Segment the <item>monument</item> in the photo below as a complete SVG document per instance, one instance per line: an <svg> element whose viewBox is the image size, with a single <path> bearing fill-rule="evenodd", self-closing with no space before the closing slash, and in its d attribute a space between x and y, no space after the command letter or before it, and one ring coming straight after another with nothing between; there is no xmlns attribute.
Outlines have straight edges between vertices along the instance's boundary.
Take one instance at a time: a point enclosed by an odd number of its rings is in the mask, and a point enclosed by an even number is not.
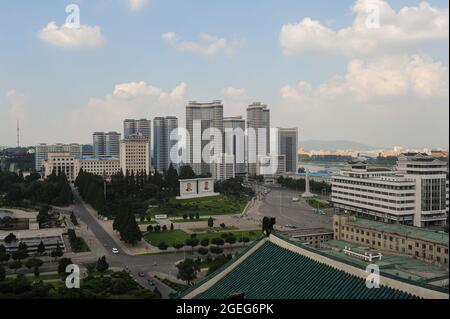
<svg viewBox="0 0 450 319"><path fill-rule="evenodd" d="M305 191L302 195L303 198L309 198L315 196L310 192L309 179L309 169L306 169L305 184Z"/></svg>

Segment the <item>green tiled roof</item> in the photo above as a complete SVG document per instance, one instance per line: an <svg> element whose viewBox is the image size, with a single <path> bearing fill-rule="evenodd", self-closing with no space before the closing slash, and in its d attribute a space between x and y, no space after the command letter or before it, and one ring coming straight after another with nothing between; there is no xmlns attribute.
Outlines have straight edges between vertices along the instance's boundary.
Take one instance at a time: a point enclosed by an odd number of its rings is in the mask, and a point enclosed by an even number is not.
<svg viewBox="0 0 450 319"><path fill-rule="evenodd" d="M390 232L395 233L406 236L425 239L443 243L443 244L448 245L449 241L449 233L440 232L424 228L420 228L416 227L398 224L392 224L384 223L362 218L352 217L355 219L349 218L348 224L381 230L386 232Z"/></svg>
<svg viewBox="0 0 450 319"><path fill-rule="evenodd" d="M280 299L407 299L416 297L404 292L383 286L377 289L368 289L364 279L354 276L325 264L313 260L305 256L279 246L267 241L211 287L196 297L202 299L223 299L235 294L244 294L245 299L265 299L269 298Z"/></svg>

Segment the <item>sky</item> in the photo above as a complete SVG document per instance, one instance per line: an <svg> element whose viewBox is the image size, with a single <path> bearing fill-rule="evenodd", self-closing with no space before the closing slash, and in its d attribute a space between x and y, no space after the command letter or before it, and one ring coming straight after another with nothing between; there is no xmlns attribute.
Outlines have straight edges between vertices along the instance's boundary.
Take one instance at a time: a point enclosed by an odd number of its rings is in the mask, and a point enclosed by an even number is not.
<svg viewBox="0 0 450 319"><path fill-rule="evenodd" d="M175 0L71 0L10 1L0 0L0 145L16 145L16 121L20 121L21 145L62 142L92 143L92 132L97 131L121 131L124 118L153 118L157 116L176 115L184 125L186 104L192 100L202 101L223 100L225 116L245 115L246 106L254 101L266 102L271 110L271 126L276 127L299 127L300 147L302 140L350 140L374 146L441 147L448 148L449 142L449 21L448 0L432 0L424 2L413 0L342 0L338 1L260 0L247 1ZM79 26L75 14L79 11Z"/></svg>

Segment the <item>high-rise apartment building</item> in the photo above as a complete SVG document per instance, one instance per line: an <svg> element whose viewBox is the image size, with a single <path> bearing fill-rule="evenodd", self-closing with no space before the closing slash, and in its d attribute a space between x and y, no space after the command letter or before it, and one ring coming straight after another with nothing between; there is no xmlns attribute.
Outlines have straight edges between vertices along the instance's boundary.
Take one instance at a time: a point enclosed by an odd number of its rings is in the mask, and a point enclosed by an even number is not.
<svg viewBox="0 0 450 319"><path fill-rule="evenodd" d="M186 128L189 134L188 146L189 158L189 162L196 174L205 174L212 173L211 168L212 159L209 157L203 158L202 153L210 153L205 148L209 145L214 148L215 154L219 154L223 153L223 136L224 131L223 112L223 105L221 101L217 100L207 103L200 103L192 100L186 107ZM202 136L207 129L217 129L222 136L221 138L213 139L213 136L209 136L203 140Z"/></svg>
<svg viewBox="0 0 450 319"><path fill-rule="evenodd" d="M225 147L225 153L228 155L233 155L234 162L235 176L246 176L246 163L245 159L246 155L245 138L245 132L246 128L245 121L242 116L236 116L234 117L225 117L224 120Z"/></svg>
<svg viewBox="0 0 450 319"><path fill-rule="evenodd" d="M119 145L120 139L120 133L114 132L94 132L93 135L93 140L94 156L96 157L107 156L118 157L120 153Z"/></svg>
<svg viewBox="0 0 450 319"><path fill-rule="evenodd" d="M177 144L177 140L170 140L170 133L178 128L178 118L171 116L166 117L155 117L153 121L153 166L157 171L162 172L168 168L171 163L176 167L177 167L178 162L177 158L171 158L171 152L172 148Z"/></svg>
<svg viewBox="0 0 450 319"><path fill-rule="evenodd" d="M135 174L143 172L150 174L150 159L149 144L147 138L139 134L136 135L132 135L120 141L120 163L123 174L126 174L127 170L131 175L132 171Z"/></svg>
<svg viewBox="0 0 450 319"><path fill-rule="evenodd" d="M143 119L127 119L125 120L124 121L124 138L128 138L132 135L140 134L147 138L150 142L151 140L151 120Z"/></svg>
<svg viewBox="0 0 450 319"><path fill-rule="evenodd" d="M255 102L247 107L247 141L246 145L247 149L247 173L250 175L256 175L256 164L258 157L266 155L270 153L270 111L266 105L259 102Z"/></svg>
<svg viewBox="0 0 450 319"><path fill-rule="evenodd" d="M60 143L56 144L47 144L43 143L36 146L35 151L35 167L36 171L41 172L43 167L43 162L48 159L48 153L68 153L72 156L76 158L80 158L82 154L82 145L74 143L72 144L64 144Z"/></svg>
<svg viewBox="0 0 450 319"><path fill-rule="evenodd" d="M298 145L298 128L279 128L278 131L277 141L278 151L277 153L280 155L284 155L286 160L285 167L287 173L297 173L298 151L297 149Z"/></svg>
<svg viewBox="0 0 450 319"><path fill-rule="evenodd" d="M216 180L224 181L225 180L230 179L235 177L235 165L234 156L229 154L219 154L214 157L212 164L212 177Z"/></svg>

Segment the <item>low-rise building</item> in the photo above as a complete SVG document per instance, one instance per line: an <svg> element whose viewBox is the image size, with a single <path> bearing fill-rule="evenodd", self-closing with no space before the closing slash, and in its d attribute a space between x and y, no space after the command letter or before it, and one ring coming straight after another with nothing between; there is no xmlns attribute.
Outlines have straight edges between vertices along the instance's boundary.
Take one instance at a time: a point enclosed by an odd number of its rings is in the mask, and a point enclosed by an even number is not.
<svg viewBox="0 0 450 319"><path fill-rule="evenodd" d="M75 161L75 166L74 164L75 174L75 180L81 168L85 172L101 176L108 178L120 172L121 168L120 162L119 158L113 157L83 157Z"/></svg>
<svg viewBox="0 0 450 319"><path fill-rule="evenodd" d="M412 225L419 227L438 226L445 226L448 214L448 178L447 163L424 154L419 153L409 154L399 155L397 169L370 167L364 162L357 162L349 163L348 167L333 175L332 188L332 200L335 207L347 212L360 216L389 223L398 223Z"/></svg>
<svg viewBox="0 0 450 319"><path fill-rule="evenodd" d="M401 254L409 255L415 258L427 261L448 268L449 260L449 253L448 249L449 237L448 233L440 232L427 229L397 224L391 224L379 222L354 216L342 215L334 215L333 221L334 233L334 239L367 246L374 249Z"/></svg>
<svg viewBox="0 0 450 319"><path fill-rule="evenodd" d="M54 171L56 175L65 174L69 182L75 182L75 169L74 171L75 163L75 157L69 153L48 153L48 159L43 161L44 173L44 177L46 178L53 173Z"/></svg>
<svg viewBox="0 0 450 319"><path fill-rule="evenodd" d="M324 228L314 228L310 229L297 229L281 232L284 235L295 239L304 244L315 248L319 248L325 243L331 240L333 240L334 236L333 230Z"/></svg>

